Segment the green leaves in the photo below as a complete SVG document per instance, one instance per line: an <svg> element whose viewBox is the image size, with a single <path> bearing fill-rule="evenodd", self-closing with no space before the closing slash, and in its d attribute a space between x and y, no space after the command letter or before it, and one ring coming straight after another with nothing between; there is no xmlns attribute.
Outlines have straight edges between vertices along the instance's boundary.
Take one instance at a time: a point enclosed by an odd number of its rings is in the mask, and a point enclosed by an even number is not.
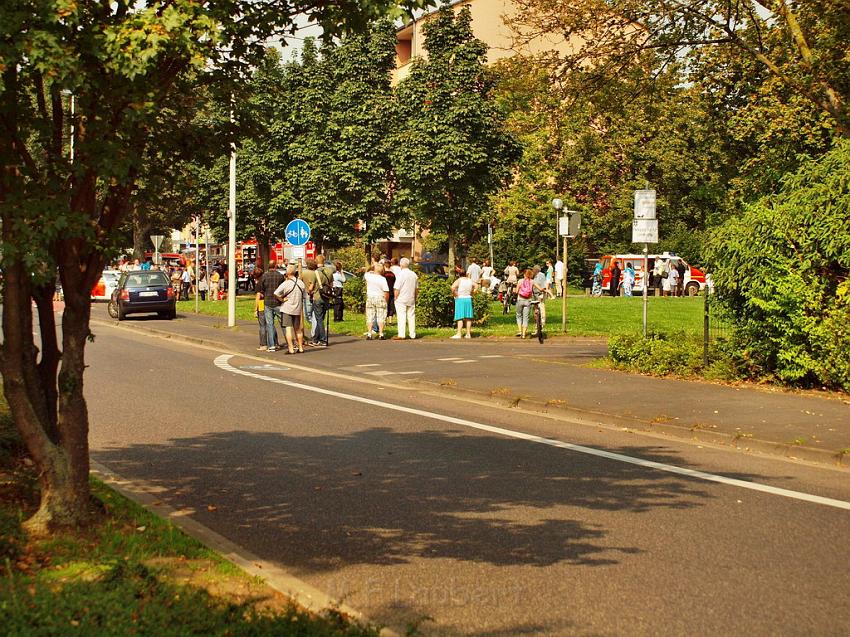
<svg viewBox="0 0 850 637"><path fill-rule="evenodd" d="M398 202L411 211L419 224L432 230L469 240L475 230L481 228L487 215L489 196L507 185L511 177L511 168L521 156L520 144L505 128L503 117L490 91L492 82L484 63L486 45L472 36L470 9L464 8L456 14L445 6L424 27L427 59L414 61L410 74L397 88L398 121L392 145L392 156L398 180Z"/></svg>
<svg viewBox="0 0 850 637"><path fill-rule="evenodd" d="M738 324L737 335L740 351L748 352L750 363L761 373L772 373L785 382L850 389L850 301L847 282L850 268L850 143L845 141L819 160L810 160L796 173L787 177L779 194L765 198L746 209L742 216L731 219L713 233L709 247L717 289Z"/></svg>

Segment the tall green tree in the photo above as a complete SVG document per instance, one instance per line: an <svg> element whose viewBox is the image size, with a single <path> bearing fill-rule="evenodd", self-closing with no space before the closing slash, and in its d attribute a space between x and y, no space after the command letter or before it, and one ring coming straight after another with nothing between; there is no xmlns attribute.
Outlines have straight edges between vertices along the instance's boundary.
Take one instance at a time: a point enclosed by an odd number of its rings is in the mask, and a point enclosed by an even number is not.
<svg viewBox="0 0 850 637"><path fill-rule="evenodd" d="M581 237L574 254L630 251L634 190L649 184L659 192L658 209L663 243L659 246L683 254L687 259L700 262L700 237L709 224L724 217L726 190L731 171L722 138L705 115L706 106L700 87L682 86L681 73L674 67L663 69L657 58L646 56L643 66L634 65L618 77L583 93L576 90L587 78L573 77L565 84L553 81L546 65L520 58L499 63L496 95L508 113L508 124L522 140L526 151L512 187L495 199L494 207L498 212L497 248L506 238L516 257L530 256L541 244L550 257L554 254L554 215L549 201L558 194L583 214Z"/></svg>
<svg viewBox="0 0 850 637"><path fill-rule="evenodd" d="M457 239L468 240L487 219L489 196L510 183L512 165L521 157L521 149L515 138L505 128L504 121L492 94L493 80L485 65L486 45L472 35L470 10L466 6L456 13L449 7L443 7L423 28L427 58L415 60L410 73L397 87L398 114L392 141L392 158L398 185L398 204L409 211L421 226L447 235L450 267L454 266Z"/></svg>
<svg viewBox="0 0 850 637"><path fill-rule="evenodd" d="M236 184L237 241L257 239L259 260L266 265L269 260L269 246L274 244L282 234L290 214L290 201L286 194L287 186L284 176L279 169L284 157L284 149L275 133L278 129L281 110L287 108L294 96L286 68L282 65L279 50L268 48L261 60L252 70L250 79L244 87L245 100L239 105L239 120L243 124L238 128ZM194 206L217 237L227 237L229 225L229 152L224 152L208 165L199 160L192 165L196 184ZM209 115L220 120L229 119L231 106L229 101L215 107Z"/></svg>
<svg viewBox="0 0 850 637"><path fill-rule="evenodd" d="M359 238L363 242L366 255L371 254L371 245L391 234L394 228L408 224L408 219L394 203L394 173L390 158L394 106L391 79L395 63L396 32L394 26L387 21L373 26L369 33L349 36L330 52L324 62L329 65L334 88L325 135L326 144L332 151L332 156L317 167L331 180L329 192L331 200L326 213L333 228L331 239L336 245L348 244Z"/></svg>
<svg viewBox="0 0 850 637"><path fill-rule="evenodd" d="M97 1L93 0L25 0L0 3L0 219L2 223L3 341L0 358L5 393L16 424L39 471L41 507L26 525L35 532L62 525L84 525L90 518L89 496L88 415L83 389L86 343L90 337L90 290L97 281L120 224L131 207L138 180L153 157L171 160L169 150L191 149L198 141L193 121L203 90L235 95L241 77L261 53L264 39L292 27L295 15L309 14L331 34L384 15L395 3L388 0L348 0L340 3L232 0L201 3L194 0ZM52 295L57 269L66 295L59 346L52 304ZM73 160L70 155L68 102L64 90L75 96ZM36 337L33 331L33 301L41 327ZM420 6L419 0L403 0L407 7Z"/></svg>
<svg viewBox="0 0 850 637"><path fill-rule="evenodd" d="M520 40L556 34L566 42L563 55L555 55L559 74L579 70L589 71L598 82L617 75L649 52L654 52L673 63L700 47L725 46L734 48L736 55L752 60L791 91L803 96L834 119L839 134L850 137L850 13L844 0L623 0L517 0L520 11L513 21Z"/></svg>

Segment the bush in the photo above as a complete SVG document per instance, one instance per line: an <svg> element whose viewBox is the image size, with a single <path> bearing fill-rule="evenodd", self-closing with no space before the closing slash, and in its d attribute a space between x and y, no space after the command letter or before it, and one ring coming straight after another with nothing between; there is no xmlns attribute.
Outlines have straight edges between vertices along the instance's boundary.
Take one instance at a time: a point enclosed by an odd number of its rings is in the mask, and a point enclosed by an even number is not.
<svg viewBox="0 0 850 637"><path fill-rule="evenodd" d="M419 292L416 308L417 316L417 324L427 327L450 327L454 325L454 299L451 289L451 283L447 280L432 276L421 276ZM474 324L484 326L489 322L491 298L489 294L480 293L472 295L473 309L475 317Z"/></svg>
<svg viewBox="0 0 850 637"><path fill-rule="evenodd" d="M442 327L451 326L453 322L454 310L453 298L449 282L445 279L433 276L420 276L419 291L416 306L416 314L417 324L426 327Z"/></svg>
<svg viewBox="0 0 850 637"><path fill-rule="evenodd" d="M735 321L735 365L751 377L775 377L786 383L800 385L819 385L850 390L850 230L847 223L850 206L850 142L842 141L822 158L808 162L795 174L785 177L780 195L767 197L746 209L743 215L731 219L713 233L707 247L718 296Z"/></svg>
<svg viewBox="0 0 850 637"><path fill-rule="evenodd" d="M701 337L678 332L670 333L650 332L645 339L641 334L623 334L611 337L608 344L609 359L616 368L659 376L670 375L690 376L701 375L718 380L732 380L740 377L730 355L728 342L723 340L712 341L709 351L709 366L705 368L703 357L703 341Z"/></svg>
<svg viewBox="0 0 850 637"><path fill-rule="evenodd" d="M366 284L364 278L358 276L346 282L343 288L343 302L346 309L355 312L362 313L365 311L366 291Z"/></svg>
<svg viewBox="0 0 850 637"><path fill-rule="evenodd" d="M474 324L480 326L486 326L489 322L492 297L489 293L480 291L473 295L473 306L475 318Z"/></svg>

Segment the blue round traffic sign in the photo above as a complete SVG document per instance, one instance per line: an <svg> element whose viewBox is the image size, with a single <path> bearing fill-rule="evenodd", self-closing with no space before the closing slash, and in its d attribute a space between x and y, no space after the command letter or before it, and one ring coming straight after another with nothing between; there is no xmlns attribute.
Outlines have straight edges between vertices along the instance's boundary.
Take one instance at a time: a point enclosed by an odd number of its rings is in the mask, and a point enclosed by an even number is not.
<svg viewBox="0 0 850 637"><path fill-rule="evenodd" d="M285 238L288 243L294 246L300 246L304 245L309 241L311 234L310 226L303 220L297 218L289 222L285 229Z"/></svg>

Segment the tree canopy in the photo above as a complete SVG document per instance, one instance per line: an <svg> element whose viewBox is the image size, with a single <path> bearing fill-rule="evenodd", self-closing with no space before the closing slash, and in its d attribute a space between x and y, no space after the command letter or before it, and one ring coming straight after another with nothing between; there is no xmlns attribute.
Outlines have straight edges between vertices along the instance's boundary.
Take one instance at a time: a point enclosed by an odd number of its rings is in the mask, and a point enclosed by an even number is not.
<svg viewBox="0 0 850 637"><path fill-rule="evenodd" d="M451 8L444 7L423 27L427 57L415 60L410 73L397 87L398 117L392 144L392 156L398 183L398 203L411 213L421 226L447 235L449 244L449 264L454 266L455 238L469 239L476 228L480 228L489 215L489 197L510 181L512 167L522 154L519 143L505 128L502 115L492 95L493 78L484 65L486 45L472 36L470 8L464 7L455 14Z"/></svg>
<svg viewBox="0 0 850 637"><path fill-rule="evenodd" d="M560 74L590 68L595 79L612 78L651 50L670 63L674 63L701 47L722 46L734 48L738 55L752 60L789 89L804 96L834 120L837 128L844 137L850 136L850 13L844 0L644 0L517 0L519 14L513 21L520 40L527 40L544 34L561 36L568 45L568 53L555 56Z"/></svg>
<svg viewBox="0 0 850 637"><path fill-rule="evenodd" d="M262 57L264 40L293 30L295 15L305 15L323 26L328 36L356 27L396 9L422 7L422 0L347 0L335 3L276 0L218 0L201 4L193 0L157 0L100 2L93 0L23 0L0 5L0 218L2 222L3 318L4 342L0 353L4 390L17 425L39 470L42 496L40 509L28 524L33 531L57 525L79 525L88 520L88 414L83 394L84 350L89 335L90 290L96 282L120 223L130 208L140 178L156 161L171 162L208 141L192 122L206 95L235 95L248 69ZM61 349L57 340L51 299L57 270L65 293ZM33 337L33 300L39 316L40 336ZM74 119L70 120L68 93L74 98Z"/></svg>

